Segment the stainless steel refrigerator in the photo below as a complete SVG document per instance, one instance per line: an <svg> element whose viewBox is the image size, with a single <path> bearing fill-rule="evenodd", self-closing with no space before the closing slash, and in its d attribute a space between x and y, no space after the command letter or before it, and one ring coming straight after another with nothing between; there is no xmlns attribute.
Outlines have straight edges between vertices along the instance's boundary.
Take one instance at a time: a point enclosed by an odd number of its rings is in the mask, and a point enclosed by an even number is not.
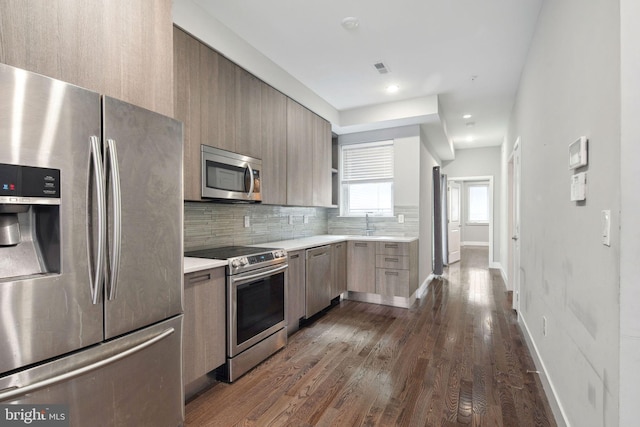
<svg viewBox="0 0 640 427"><path fill-rule="evenodd" d="M0 63L0 404L69 404L69 421L72 426L180 426L184 418L181 366L183 225L182 168L182 124L175 120L100 94Z"/></svg>

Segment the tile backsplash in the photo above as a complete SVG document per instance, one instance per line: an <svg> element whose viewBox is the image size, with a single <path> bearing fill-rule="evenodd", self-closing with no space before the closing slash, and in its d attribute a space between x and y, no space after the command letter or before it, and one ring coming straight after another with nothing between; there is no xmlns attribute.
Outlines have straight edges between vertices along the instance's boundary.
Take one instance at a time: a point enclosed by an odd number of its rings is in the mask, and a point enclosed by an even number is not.
<svg viewBox="0 0 640 427"><path fill-rule="evenodd" d="M394 206L394 217L370 217L369 220L370 229L372 229L371 235L376 236L419 237L419 206ZM328 216L328 233L339 235L364 235L366 227L366 219L363 217L339 217L339 209L329 209ZM404 223L398 223L398 215L405 215Z"/></svg>
<svg viewBox="0 0 640 427"><path fill-rule="evenodd" d="M233 204L184 202L184 247L186 251L210 247L218 247L232 245L247 245L299 238L325 234L348 235L365 235L365 217L339 217L339 209L330 208L294 207L254 204ZM419 208L415 206L395 206L395 217L370 217L370 226L374 230L371 235L397 236L406 237L419 235ZM400 214L405 215L405 222L401 225L396 218ZM245 217L248 217L249 227L245 227ZM306 216L309 223L303 223Z"/></svg>
<svg viewBox="0 0 640 427"><path fill-rule="evenodd" d="M256 204L229 204L184 202L184 245L185 251L209 247L218 247L232 245L246 245L291 239L323 234L327 234L327 208L291 207ZM248 217L249 227L245 227L245 217ZM306 216L309 223L303 223ZM288 224L291 217L292 224Z"/></svg>

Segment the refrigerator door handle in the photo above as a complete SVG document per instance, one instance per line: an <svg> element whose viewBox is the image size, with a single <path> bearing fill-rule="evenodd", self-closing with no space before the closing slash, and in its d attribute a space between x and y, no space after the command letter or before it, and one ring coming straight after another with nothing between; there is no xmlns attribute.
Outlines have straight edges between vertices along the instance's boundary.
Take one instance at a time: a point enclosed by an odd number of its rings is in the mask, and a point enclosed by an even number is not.
<svg viewBox="0 0 640 427"><path fill-rule="evenodd" d="M59 375L21 387L12 387L3 392L0 392L0 402L35 391L36 390L69 380L76 377L98 369L118 361L143 350L164 339L174 333L175 329L172 327L144 342L100 361L72 370L63 374Z"/></svg>
<svg viewBox="0 0 640 427"><path fill-rule="evenodd" d="M111 240L112 244L110 262L110 273L108 283L108 300L114 300L117 295L117 286L120 262L121 242L121 221L122 217L121 208L121 192L119 168L116 144L115 140L111 139L107 139L107 153L109 162L109 166L113 199L113 235Z"/></svg>
<svg viewBox="0 0 640 427"><path fill-rule="evenodd" d="M106 208L104 180L104 170L102 160L99 138L91 135L90 140L91 153L94 171L97 201L98 229L97 255L95 261L94 275L93 280L90 279L91 300L94 305L98 304L101 286L103 280L105 255L104 249L105 247L106 225Z"/></svg>

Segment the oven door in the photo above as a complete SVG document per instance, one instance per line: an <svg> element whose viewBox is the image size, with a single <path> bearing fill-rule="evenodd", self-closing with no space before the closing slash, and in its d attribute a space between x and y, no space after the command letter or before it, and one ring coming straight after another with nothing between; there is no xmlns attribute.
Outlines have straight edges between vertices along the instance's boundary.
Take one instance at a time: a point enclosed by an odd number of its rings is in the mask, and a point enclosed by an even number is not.
<svg viewBox="0 0 640 427"><path fill-rule="evenodd" d="M228 277L227 302L227 326L228 330L227 351L228 357L234 357L245 350L261 341L265 338L285 327L287 277L286 272L288 264L268 267Z"/></svg>

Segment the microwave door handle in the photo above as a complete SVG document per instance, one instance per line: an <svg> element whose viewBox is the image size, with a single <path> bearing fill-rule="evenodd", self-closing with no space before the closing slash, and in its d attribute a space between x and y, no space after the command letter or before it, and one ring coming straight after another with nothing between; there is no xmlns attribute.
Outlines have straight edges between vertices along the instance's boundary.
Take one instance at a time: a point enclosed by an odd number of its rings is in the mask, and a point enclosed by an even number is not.
<svg viewBox="0 0 640 427"><path fill-rule="evenodd" d="M111 253L111 258L108 299L113 301L117 295L117 285L119 272L121 245L121 227L122 223L121 206L121 192L119 168L116 143L113 139L107 139L107 151L109 158L111 180L113 201L113 233Z"/></svg>
<svg viewBox="0 0 640 427"><path fill-rule="evenodd" d="M254 186L253 169L252 169L250 164L248 162L247 165L247 169L249 173L250 187L247 195L250 197L252 196L254 190Z"/></svg>

